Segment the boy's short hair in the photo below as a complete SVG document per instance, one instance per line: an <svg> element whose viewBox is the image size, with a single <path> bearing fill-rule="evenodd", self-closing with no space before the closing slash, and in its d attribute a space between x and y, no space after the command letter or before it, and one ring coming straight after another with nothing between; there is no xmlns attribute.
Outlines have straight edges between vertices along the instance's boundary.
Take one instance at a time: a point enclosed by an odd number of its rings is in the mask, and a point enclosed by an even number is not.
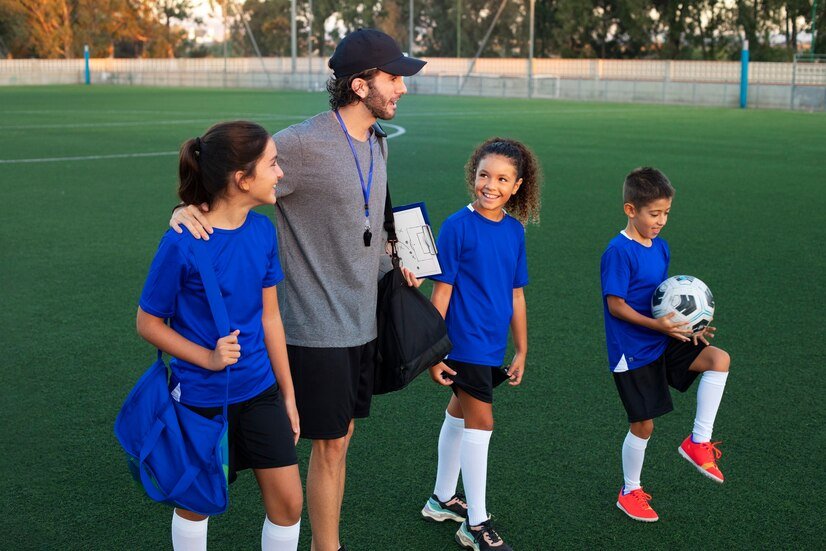
<svg viewBox="0 0 826 551"><path fill-rule="evenodd" d="M636 208L640 208L654 201L664 198L671 198L675 195L675 190L666 176L660 171L655 168L649 167L641 167L632 171L626 176L623 187L623 202L632 204Z"/></svg>

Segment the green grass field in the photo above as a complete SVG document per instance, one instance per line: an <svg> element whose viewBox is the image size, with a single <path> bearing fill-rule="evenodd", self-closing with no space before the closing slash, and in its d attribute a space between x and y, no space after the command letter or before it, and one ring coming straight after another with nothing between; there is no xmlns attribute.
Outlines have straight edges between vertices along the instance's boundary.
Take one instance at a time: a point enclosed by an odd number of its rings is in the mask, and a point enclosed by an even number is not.
<svg viewBox="0 0 826 551"><path fill-rule="evenodd" d="M823 400L826 347L821 308L826 297L826 170L826 116L800 113L444 97L406 97L394 123L407 131L390 142L390 181L396 204L425 199L435 226L467 203L462 167L477 142L496 134L525 140L540 155L546 175L541 226L528 228L530 352L523 386L497 390L488 482L488 506L507 541L520 551L560 548L822 548L826 503L826 413ZM131 479L111 428L121 402L155 354L133 329L136 305L144 277L175 200L176 155L11 163L7 160L176 152L182 140L201 134L214 121L238 118L257 120L273 132L327 108L325 95L261 91L80 87L0 88L0 189L4 206L0 228L2 452L0 462L0 533L9 549L160 549L169 547L170 509L146 499ZM669 176L678 190L665 236L672 249L671 274L690 273L706 281L717 297L717 344L732 353L732 373L715 427L715 440L722 440L724 486L703 478L675 452L693 424L695 389L675 397L675 411L658 420L642 476L662 521L649 526L629 520L613 505L621 482L620 446L628 426L607 367L599 283L599 258L607 242L625 225L619 190L624 174L640 165L656 165ZM341 537L351 550L452 550L455 525L425 524L418 513L434 485L437 434L449 394L423 376L402 393L375 398L371 419L358 423L351 449ZM210 549L256 549L264 511L251 473L245 472L231 489L231 510L210 522ZM309 549L309 522L304 514L301 549ZM302 441L298 449L304 474L310 445Z"/></svg>

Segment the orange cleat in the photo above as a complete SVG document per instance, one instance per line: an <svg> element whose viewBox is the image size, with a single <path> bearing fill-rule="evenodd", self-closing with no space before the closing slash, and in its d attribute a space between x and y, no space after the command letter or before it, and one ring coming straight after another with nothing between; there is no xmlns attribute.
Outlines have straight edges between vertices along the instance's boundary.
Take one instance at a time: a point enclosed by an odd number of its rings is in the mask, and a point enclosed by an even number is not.
<svg viewBox="0 0 826 551"><path fill-rule="evenodd" d="M644 492L641 487L626 494L624 494L621 488L616 505L621 510L631 518L643 522L656 522L659 518L657 514L648 503L652 499L651 495Z"/></svg>
<svg viewBox="0 0 826 551"><path fill-rule="evenodd" d="M721 457L722 453L716 446L719 442L694 443L690 434L682 443L678 449L679 454L697 468L702 474L718 483L724 483L724 476L715 462Z"/></svg>

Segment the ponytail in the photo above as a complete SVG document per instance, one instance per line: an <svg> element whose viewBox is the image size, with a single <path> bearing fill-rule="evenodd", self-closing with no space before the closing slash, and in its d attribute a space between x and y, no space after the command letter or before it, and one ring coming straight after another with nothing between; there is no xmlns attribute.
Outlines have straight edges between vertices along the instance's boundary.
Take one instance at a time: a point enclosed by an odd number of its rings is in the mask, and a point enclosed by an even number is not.
<svg viewBox="0 0 826 551"><path fill-rule="evenodd" d="M241 171L250 176L254 176L255 165L263 153L271 136L262 126L247 121L236 121L216 124L206 131L203 136L187 140L181 146L179 161L179 177L178 196L184 204L197 204L206 203L211 206L214 200L225 192L232 176L236 171Z"/></svg>
<svg viewBox="0 0 826 551"><path fill-rule="evenodd" d="M200 138L186 140L182 146L180 151L179 168L179 180L178 195L182 202L186 204L192 204L211 203L213 198L203 185L199 163L200 149Z"/></svg>

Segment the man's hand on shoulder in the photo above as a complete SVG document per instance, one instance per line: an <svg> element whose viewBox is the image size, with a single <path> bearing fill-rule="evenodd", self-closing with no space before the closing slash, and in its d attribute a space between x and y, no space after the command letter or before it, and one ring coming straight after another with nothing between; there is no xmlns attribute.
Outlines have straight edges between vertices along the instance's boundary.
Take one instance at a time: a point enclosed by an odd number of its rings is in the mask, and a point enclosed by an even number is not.
<svg viewBox="0 0 826 551"><path fill-rule="evenodd" d="M179 207L174 210L169 223L170 227L179 234L183 232L182 226L186 227L196 239L200 239L209 240L209 236L214 230L207 220L205 213L209 212L209 207L205 202L199 206L193 205L188 205Z"/></svg>

